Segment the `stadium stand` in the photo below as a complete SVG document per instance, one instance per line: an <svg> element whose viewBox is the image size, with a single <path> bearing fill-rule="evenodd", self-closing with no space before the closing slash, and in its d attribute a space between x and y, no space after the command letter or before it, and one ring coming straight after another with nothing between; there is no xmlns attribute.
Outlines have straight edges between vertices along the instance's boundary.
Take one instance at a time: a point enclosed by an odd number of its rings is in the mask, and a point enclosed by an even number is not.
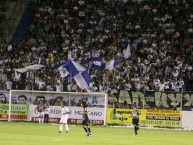
<svg viewBox="0 0 193 145"><path fill-rule="evenodd" d="M57 69L53 69L54 65L70 58L86 67L88 66L88 61L91 51L101 56L104 63L115 58L119 61L113 71L105 70L98 70L91 67L89 71L94 83L90 86L90 90L96 92L106 92L110 89L141 90L154 90L163 91L166 89L172 89L175 91L193 91L193 9L192 1L172 0L111 0L40 0L36 2L37 8L27 9L25 16L29 16L26 21L30 22L33 17L33 21L29 24L29 36L21 37L23 40L16 43L3 41L0 48L1 55L0 56L0 90L9 90L11 84L11 89L36 90L55 90L58 85L62 86L61 91L82 91L71 78L61 79L60 73ZM46 67L36 71L34 76L34 72L21 73L20 78L17 78L13 69L25 67L33 64L41 64L46 66ZM129 43L131 52L131 56L126 60L123 52L127 47ZM15 32L14 39L20 37ZM21 31L23 23L17 29Z"/></svg>

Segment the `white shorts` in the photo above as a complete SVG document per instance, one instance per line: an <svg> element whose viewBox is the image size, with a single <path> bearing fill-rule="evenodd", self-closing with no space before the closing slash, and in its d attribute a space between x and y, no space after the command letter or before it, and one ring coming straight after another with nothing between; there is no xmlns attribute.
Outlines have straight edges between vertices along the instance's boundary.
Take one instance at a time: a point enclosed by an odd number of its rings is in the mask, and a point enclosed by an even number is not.
<svg viewBox="0 0 193 145"><path fill-rule="evenodd" d="M44 112L38 112L38 117L43 118L44 116Z"/></svg>
<svg viewBox="0 0 193 145"><path fill-rule="evenodd" d="M63 124L67 124L68 118L69 117L63 116L62 116L60 120L60 123Z"/></svg>

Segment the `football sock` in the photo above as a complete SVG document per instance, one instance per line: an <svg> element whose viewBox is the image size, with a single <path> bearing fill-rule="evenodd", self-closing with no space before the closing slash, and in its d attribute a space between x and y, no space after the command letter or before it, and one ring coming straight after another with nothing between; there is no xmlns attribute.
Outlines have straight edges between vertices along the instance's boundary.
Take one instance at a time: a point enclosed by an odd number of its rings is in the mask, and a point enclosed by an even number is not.
<svg viewBox="0 0 193 145"><path fill-rule="evenodd" d="M135 125L134 131L135 129L135 135L137 135L137 130L138 130L136 126Z"/></svg>
<svg viewBox="0 0 193 145"><path fill-rule="evenodd" d="M66 131L70 131L69 130L68 124L65 124L65 127Z"/></svg>
<svg viewBox="0 0 193 145"><path fill-rule="evenodd" d="M91 131L91 129L89 127L88 130L89 134Z"/></svg>
<svg viewBox="0 0 193 145"><path fill-rule="evenodd" d="M62 131L63 129L63 124L60 124L59 127L59 131Z"/></svg>
<svg viewBox="0 0 193 145"><path fill-rule="evenodd" d="M87 129L88 128L83 127L86 133L88 132Z"/></svg>

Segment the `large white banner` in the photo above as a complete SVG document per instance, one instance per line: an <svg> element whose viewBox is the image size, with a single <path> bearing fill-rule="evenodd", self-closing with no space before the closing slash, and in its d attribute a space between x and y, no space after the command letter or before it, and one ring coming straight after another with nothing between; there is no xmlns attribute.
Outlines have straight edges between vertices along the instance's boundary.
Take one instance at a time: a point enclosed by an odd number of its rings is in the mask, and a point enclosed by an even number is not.
<svg viewBox="0 0 193 145"><path fill-rule="evenodd" d="M81 93L73 94L65 92L61 93L63 92L58 93L58 92L52 93L48 91L46 92L32 92L34 93L28 92L19 92L21 91L15 92L13 90L12 95L12 99L11 99L13 103L23 103L28 102L29 99L33 101L31 102L35 102L39 100L47 101L53 103L50 105L58 105L58 102L63 101L69 103L69 106L78 106L79 103L80 105L81 100L84 99L86 100L88 105L97 106L104 106L105 102L105 95L103 94L85 94ZM8 95L10 94L6 94ZM8 96L7 97L8 100Z"/></svg>
<svg viewBox="0 0 193 145"><path fill-rule="evenodd" d="M101 126L104 122L105 116L104 118L104 113L105 109L103 108L91 108L87 107L89 108L87 109L89 117L91 121L91 124L101 124ZM83 112L82 107L68 107L71 112L69 115L69 123L78 124L80 124L82 121L82 115L79 114L79 112ZM59 122L61 115L60 117L61 111L61 107L59 106L50 106L50 110L49 117L50 122ZM37 121L38 119L38 113L35 111L36 105L29 105L29 110L31 110L31 116L32 120Z"/></svg>

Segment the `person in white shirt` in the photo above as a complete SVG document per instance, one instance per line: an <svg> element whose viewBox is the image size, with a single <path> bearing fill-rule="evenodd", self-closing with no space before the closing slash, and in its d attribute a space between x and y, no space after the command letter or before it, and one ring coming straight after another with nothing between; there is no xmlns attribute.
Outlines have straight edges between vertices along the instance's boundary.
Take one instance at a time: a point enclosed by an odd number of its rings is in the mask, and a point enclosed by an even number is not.
<svg viewBox="0 0 193 145"><path fill-rule="evenodd" d="M9 78L6 82L6 86L7 90L11 90L12 89L12 85L13 83Z"/></svg>
<svg viewBox="0 0 193 145"><path fill-rule="evenodd" d="M61 92L62 90L62 85L60 83L56 83L55 88L56 86L56 92Z"/></svg>
<svg viewBox="0 0 193 145"><path fill-rule="evenodd" d="M37 80L38 89L40 90L44 89L46 85L44 81L42 80L44 79L39 78L41 79Z"/></svg>
<svg viewBox="0 0 193 145"><path fill-rule="evenodd" d="M180 91L182 87L180 83L179 82L175 82L174 87L175 92L180 92Z"/></svg>
<svg viewBox="0 0 193 145"><path fill-rule="evenodd" d="M164 91L165 85L163 81L161 81L159 87L159 91Z"/></svg>
<svg viewBox="0 0 193 145"><path fill-rule="evenodd" d="M70 132L69 131L68 122L67 124L68 118L68 114L70 114L70 110L64 105L66 104L63 100L62 104L61 115L60 121L59 124L60 122L59 129L59 133L62 133L63 131L63 127L65 124L66 133Z"/></svg>

